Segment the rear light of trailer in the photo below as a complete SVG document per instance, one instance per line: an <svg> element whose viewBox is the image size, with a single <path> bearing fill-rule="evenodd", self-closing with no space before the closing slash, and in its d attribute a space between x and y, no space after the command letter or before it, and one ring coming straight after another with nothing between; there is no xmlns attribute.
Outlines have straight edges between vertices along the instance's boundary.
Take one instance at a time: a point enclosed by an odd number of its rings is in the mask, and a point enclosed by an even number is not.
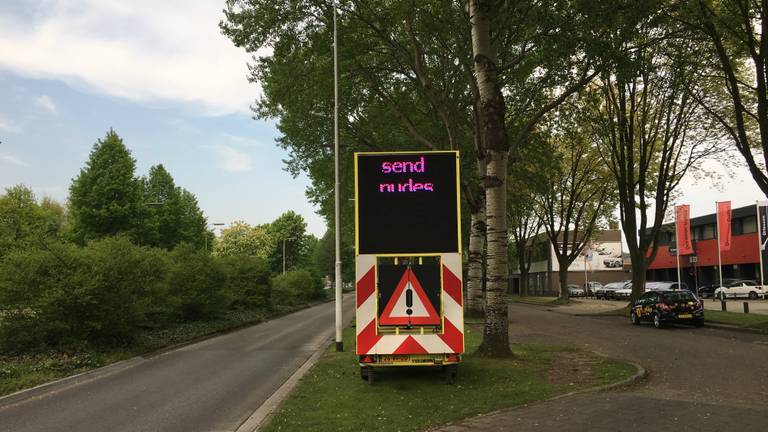
<svg viewBox="0 0 768 432"><path fill-rule="evenodd" d="M362 363L374 363L375 361L374 357L369 355L359 356L359 362Z"/></svg>
<svg viewBox="0 0 768 432"><path fill-rule="evenodd" d="M448 362L459 362L459 355L455 354L449 354L448 356L447 354L445 361Z"/></svg>

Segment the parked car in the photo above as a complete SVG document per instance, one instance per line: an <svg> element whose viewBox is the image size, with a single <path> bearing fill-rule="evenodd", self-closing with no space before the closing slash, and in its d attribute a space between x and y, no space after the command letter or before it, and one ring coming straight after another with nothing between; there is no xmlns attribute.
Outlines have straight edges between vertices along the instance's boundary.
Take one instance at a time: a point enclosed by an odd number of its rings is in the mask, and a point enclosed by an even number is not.
<svg viewBox="0 0 768 432"><path fill-rule="evenodd" d="M748 298L754 300L758 298L762 298L765 299L768 294L761 285L759 287L755 281L747 280L741 280L726 284L726 286L718 288L714 290L714 296L721 299L730 298Z"/></svg>
<svg viewBox="0 0 768 432"><path fill-rule="evenodd" d="M585 290L581 287L578 285L573 284L569 284L567 288L568 288L569 297L584 297L585 295Z"/></svg>
<svg viewBox="0 0 768 432"><path fill-rule="evenodd" d="M714 297L714 291L721 285L715 281L714 283L703 285L698 287L697 294L700 298L707 298ZM740 279L728 278L723 278L723 285L727 286L736 282L741 281Z"/></svg>
<svg viewBox="0 0 768 432"><path fill-rule="evenodd" d="M630 319L633 324L638 325L645 321L651 321L656 328L661 328L667 322L679 322L693 324L698 327L702 326L704 322L704 306L703 301L690 291L677 290L675 291L651 291L644 293L641 297L634 301L630 310Z"/></svg>
<svg viewBox="0 0 768 432"><path fill-rule="evenodd" d="M606 268L619 268L623 266L623 259L619 257L611 257L603 260L603 263Z"/></svg>
<svg viewBox="0 0 768 432"><path fill-rule="evenodd" d="M595 290L603 287L603 284L599 282L596 282L592 281L594 282L589 282L583 286L585 290L587 296L594 296L595 294Z"/></svg>
<svg viewBox="0 0 768 432"><path fill-rule="evenodd" d="M657 291L676 290L680 289L684 290L688 290L687 283L682 282L679 286L677 282L667 281L647 281L645 287L645 291Z"/></svg>
<svg viewBox="0 0 768 432"><path fill-rule="evenodd" d="M615 292L623 288L627 285L628 281L624 281L618 282L609 283L595 290L595 297L598 299L611 299L615 298Z"/></svg>
<svg viewBox="0 0 768 432"><path fill-rule="evenodd" d="M613 292L613 299L620 300L629 299L632 293L632 281L624 283L622 287L618 289Z"/></svg>

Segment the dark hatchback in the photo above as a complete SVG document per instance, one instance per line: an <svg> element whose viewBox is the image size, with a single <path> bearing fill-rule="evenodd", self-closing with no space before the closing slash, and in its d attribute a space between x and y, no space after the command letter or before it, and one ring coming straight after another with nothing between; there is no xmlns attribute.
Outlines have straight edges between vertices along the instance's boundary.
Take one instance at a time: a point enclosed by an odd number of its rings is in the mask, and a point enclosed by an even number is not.
<svg viewBox="0 0 768 432"><path fill-rule="evenodd" d="M698 327L702 326L704 322L704 304L695 294L684 290L676 291L657 291L647 292L634 302L630 311L630 319L632 323L638 325L643 321L651 321L656 328L661 328L666 322L676 322L693 324Z"/></svg>

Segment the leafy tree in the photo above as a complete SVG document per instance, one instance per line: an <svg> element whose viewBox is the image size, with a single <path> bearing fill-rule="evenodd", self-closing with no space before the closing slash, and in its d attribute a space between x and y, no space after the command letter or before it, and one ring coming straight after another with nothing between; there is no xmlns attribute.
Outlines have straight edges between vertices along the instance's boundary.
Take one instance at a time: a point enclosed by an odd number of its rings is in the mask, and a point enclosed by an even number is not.
<svg viewBox="0 0 768 432"><path fill-rule="evenodd" d="M91 240L124 233L134 239L138 238L141 227L142 203L142 183L135 175L135 161L119 136L111 128L105 136L94 145L86 165L71 183L69 199L70 203L71 231L75 240L81 243Z"/></svg>
<svg viewBox="0 0 768 432"><path fill-rule="evenodd" d="M706 91L695 71L690 66L693 54L688 37L657 12L651 11L640 17L628 33L617 39L615 49L611 51L613 67L603 73L596 87L597 99L584 110L584 121L592 124L593 136L616 183L621 221L632 262L633 300L644 291L646 269L656 256L660 230L669 205L683 177L698 166L702 160L718 152L718 141L701 105L697 102Z"/></svg>
<svg viewBox="0 0 768 432"><path fill-rule="evenodd" d="M292 211L287 211L272 222L266 227L270 237L274 240L273 249L270 255L272 268L274 273L282 272L284 262L286 270L308 265L311 251L310 246L309 237L306 233L306 223L302 216Z"/></svg>
<svg viewBox="0 0 768 432"><path fill-rule="evenodd" d="M200 247L213 243L212 233L208 231L206 219L199 207L196 199L193 194L182 188L176 186L172 177L162 164L150 168L148 177L144 181L144 191L142 235L141 243L149 245L170 249L183 242Z"/></svg>
<svg viewBox="0 0 768 432"><path fill-rule="evenodd" d="M684 23L689 30L693 30L689 37L696 42L695 51L688 59L689 66L699 79L711 85L707 92L695 93L691 95L718 124L732 142L746 164L753 179L764 194L768 196L768 109L768 29L765 22L768 6L765 2L744 0L684 0L670 2L669 13L676 21Z"/></svg>
<svg viewBox="0 0 768 432"><path fill-rule="evenodd" d="M215 241L212 253L216 256L226 257L237 256L255 256L266 260L270 259L275 247L275 242L266 228L262 226L251 227L250 225L242 221L235 221L231 226L221 231L221 235Z"/></svg>
<svg viewBox="0 0 768 432"><path fill-rule="evenodd" d="M37 244L45 238L55 238L60 232L64 217L63 209L57 202L45 197L39 205L32 190L22 184L5 189L5 194L0 195L0 257L13 250Z"/></svg>
<svg viewBox="0 0 768 432"><path fill-rule="evenodd" d="M549 133L546 152L552 155L550 167L543 167L546 185L545 191L538 196L539 218L552 246L558 265L560 292L560 300L569 301L568 284L568 267L580 254L584 247L593 237L593 233L608 222L614 209L615 195L612 188L604 186L613 179L598 149L591 139L591 131L588 124L581 124L576 114L583 108L578 104L570 103L562 106L549 123Z"/></svg>

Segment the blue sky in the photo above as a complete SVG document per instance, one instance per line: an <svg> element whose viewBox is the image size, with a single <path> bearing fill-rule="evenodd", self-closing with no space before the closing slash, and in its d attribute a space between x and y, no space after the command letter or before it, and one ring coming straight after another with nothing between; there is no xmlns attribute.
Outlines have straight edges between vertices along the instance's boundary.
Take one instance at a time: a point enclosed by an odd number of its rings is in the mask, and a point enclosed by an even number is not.
<svg viewBox="0 0 768 432"><path fill-rule="evenodd" d="M282 169L286 153L274 145L277 132L274 123L251 120L250 104L261 95L258 83L246 82L248 55L235 47L218 30L224 0L23 0L0 1L0 189L20 182L33 188L39 196L47 195L64 202L70 181L83 165L94 142L111 127L122 137L138 162L138 174L144 175L152 164L164 163L179 185L195 193L210 222L244 221L254 224L268 222L290 209L304 215L311 233L321 236L326 226L305 199L306 178L293 179ZM699 178L685 179L676 202L691 204L692 217L712 212L716 201L732 199L734 207L750 204L762 196L744 167L711 161L703 164Z"/></svg>
<svg viewBox="0 0 768 432"><path fill-rule="evenodd" d="M259 85L246 82L248 57L217 32L223 1L188 2L180 0L127 2L108 0L33 0L0 3L0 176L0 188L20 183L31 186L39 196L47 195L64 202L70 182L84 164L94 143L112 127L123 139L137 161L137 174L144 175L152 165L163 163L179 185L195 193L210 223L243 220L253 224L269 222L289 209L304 215L310 232L319 236L325 232L325 224L305 199L306 178L293 179L282 167L287 154L273 143L279 132L273 122L252 119L249 105L260 95Z"/></svg>

